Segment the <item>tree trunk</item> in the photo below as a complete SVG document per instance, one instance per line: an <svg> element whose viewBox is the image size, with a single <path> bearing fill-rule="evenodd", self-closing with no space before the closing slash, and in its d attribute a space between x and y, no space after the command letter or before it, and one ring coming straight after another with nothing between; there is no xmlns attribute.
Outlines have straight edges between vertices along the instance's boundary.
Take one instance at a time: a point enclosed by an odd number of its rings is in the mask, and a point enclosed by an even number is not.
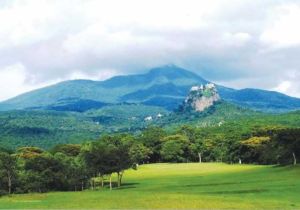
<svg viewBox="0 0 300 210"><path fill-rule="evenodd" d="M120 187L122 184L122 179L124 172L122 171L120 175Z"/></svg>
<svg viewBox="0 0 300 210"><path fill-rule="evenodd" d="M97 176L98 177L102 178L100 177L102 177L100 171ZM100 188L100 184L99 182L99 186ZM102 187L102 184L101 185Z"/></svg>
<svg viewBox="0 0 300 210"><path fill-rule="evenodd" d="M118 189L120 186L120 172L117 172L117 179Z"/></svg>
<svg viewBox="0 0 300 210"><path fill-rule="evenodd" d="M199 163L202 163L202 154L200 153L198 153L199 161Z"/></svg>
<svg viewBox="0 0 300 210"><path fill-rule="evenodd" d="M293 161L294 159L293 164L296 165L297 163L297 161L295 153L293 152L292 156L293 154Z"/></svg>
<svg viewBox="0 0 300 210"><path fill-rule="evenodd" d="M242 164L242 161L239 157L239 164Z"/></svg>
<svg viewBox="0 0 300 210"><path fill-rule="evenodd" d="M83 192L84 188L84 184L82 180L81 185L81 189Z"/></svg>
<svg viewBox="0 0 300 210"><path fill-rule="evenodd" d="M94 180L93 179L91 180L92 190L94 190Z"/></svg>
<svg viewBox="0 0 300 210"><path fill-rule="evenodd" d="M112 174L110 174L110 190L112 190Z"/></svg>
<svg viewBox="0 0 300 210"><path fill-rule="evenodd" d="M8 173L8 192L10 196L11 192L11 188L12 184L11 177L10 173Z"/></svg>
<svg viewBox="0 0 300 210"><path fill-rule="evenodd" d="M104 186L104 178L102 174L101 179L101 185L103 189Z"/></svg>

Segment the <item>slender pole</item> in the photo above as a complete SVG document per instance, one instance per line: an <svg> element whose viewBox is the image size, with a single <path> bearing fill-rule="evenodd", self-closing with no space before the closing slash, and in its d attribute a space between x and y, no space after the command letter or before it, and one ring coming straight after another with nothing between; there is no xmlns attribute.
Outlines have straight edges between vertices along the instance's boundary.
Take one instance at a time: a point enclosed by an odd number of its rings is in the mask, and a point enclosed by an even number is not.
<svg viewBox="0 0 300 210"><path fill-rule="evenodd" d="M11 177L12 176L8 175L8 184L9 192L8 192L10 196L11 192L11 188L12 184L11 181Z"/></svg>
<svg viewBox="0 0 300 210"><path fill-rule="evenodd" d="M117 182L119 188L120 186L120 172L117 172Z"/></svg>
<svg viewBox="0 0 300 210"><path fill-rule="evenodd" d="M202 163L202 158L201 153L198 153L199 159L199 163Z"/></svg>
<svg viewBox="0 0 300 210"><path fill-rule="evenodd" d="M110 173L110 190L112 190L112 175Z"/></svg>
<svg viewBox="0 0 300 210"><path fill-rule="evenodd" d="M294 163L292 164L296 165L297 163L296 157L294 151L293 153L292 156L293 154Z"/></svg>

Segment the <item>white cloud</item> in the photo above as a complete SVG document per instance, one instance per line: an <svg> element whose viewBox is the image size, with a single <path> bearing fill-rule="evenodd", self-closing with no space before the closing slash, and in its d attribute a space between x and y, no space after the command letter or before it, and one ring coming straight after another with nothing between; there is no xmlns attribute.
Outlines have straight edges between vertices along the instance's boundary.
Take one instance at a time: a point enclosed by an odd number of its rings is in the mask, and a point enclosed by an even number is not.
<svg viewBox="0 0 300 210"><path fill-rule="evenodd" d="M215 13L225 2L220 0L202 1L204 0L189 0L184 2L180 0L166 0L162 1L156 0L151 1L143 0L133 0L121 1L117 0L105 1L94 0L88 1L84 4L84 11L87 16L92 22L96 22L111 26L120 26L125 27L129 24L141 25L150 29L171 28L191 29L200 27L207 24L205 20L206 17Z"/></svg>
<svg viewBox="0 0 300 210"><path fill-rule="evenodd" d="M222 44L226 46L240 47L245 45L250 41L252 36L248 33L243 32L233 33L226 32L221 40L220 44L224 43Z"/></svg>
<svg viewBox="0 0 300 210"><path fill-rule="evenodd" d="M24 1L22 4L20 1L16 1L11 4L11 6L0 10L0 26L1 24L0 33L0 38L5 41L0 43L0 47L6 47L17 46L25 44L29 44L46 39L52 36L51 28L47 28L50 26L51 20L55 17L55 13L50 15L49 11L53 12L53 9L48 8L54 5L47 5L45 1L35 1L34 2ZM47 27L43 28L46 30L41 30L46 23Z"/></svg>
<svg viewBox="0 0 300 210"><path fill-rule="evenodd" d="M299 79L300 61L298 56L300 52L300 31L297 25L300 21L300 2L296 0L191 0L155 0L151 1L145 0L113 0L109 1L97 0L10 0L0 5L0 80L15 77L17 82L2 83L2 86L8 86L12 92L0 90L0 100L40 86L67 79L98 79L102 80L117 74L137 73L148 68L169 63L174 63L193 70L209 80L218 81L237 88L248 87L256 87L279 91L295 95L300 91L300 87L294 84ZM291 86L285 90L278 85L285 81L291 82ZM294 74L295 80L288 75Z"/></svg>
<svg viewBox="0 0 300 210"><path fill-rule="evenodd" d="M19 94L43 87L62 81L62 80L57 79L57 80L48 81L43 83L34 83L34 75L29 75L27 74L25 66L21 63L17 63L4 67L0 69L0 101L5 100L18 95Z"/></svg>
<svg viewBox="0 0 300 210"><path fill-rule="evenodd" d="M24 85L26 78L25 74L26 74L23 64L17 63L10 66L8 66L0 70L0 89L1 91L0 100L3 100L16 95L27 90L24 86Z"/></svg>
<svg viewBox="0 0 300 210"><path fill-rule="evenodd" d="M279 83L277 87L273 88L274 91L282 92L283 93L291 96L298 97L300 98L300 91L299 93L300 87L299 82L297 81L291 80L293 81L283 81Z"/></svg>
<svg viewBox="0 0 300 210"><path fill-rule="evenodd" d="M280 81L277 86L273 88L273 90L281 92L285 94L293 96L298 97L300 98L300 85L299 81L300 75L300 71L294 70L296 69L292 69L287 71L286 72L286 73L282 75L281 79L278 81Z"/></svg>
<svg viewBox="0 0 300 210"><path fill-rule="evenodd" d="M0 70L0 89L1 91L0 100L3 100L16 95L22 92L24 92L30 90L30 89L26 84L25 86L26 76L26 71L24 66L20 63L17 63L12 65L4 67L4 68Z"/></svg>
<svg viewBox="0 0 300 210"><path fill-rule="evenodd" d="M277 7L271 12L267 26L261 35L260 40L274 47L287 47L300 44L300 29L299 25L300 21L300 4L289 4L287 5L282 5Z"/></svg>
<svg viewBox="0 0 300 210"><path fill-rule="evenodd" d="M67 80L72 80L83 79L100 80L104 80L120 74L116 71L112 69L106 69L108 70L103 70L97 73L98 74L90 75L86 74L83 72L79 70L74 70L71 75L67 78L64 79Z"/></svg>
<svg viewBox="0 0 300 210"><path fill-rule="evenodd" d="M277 91L286 93L291 87L292 85L290 81L285 81L281 82L276 88L273 89Z"/></svg>

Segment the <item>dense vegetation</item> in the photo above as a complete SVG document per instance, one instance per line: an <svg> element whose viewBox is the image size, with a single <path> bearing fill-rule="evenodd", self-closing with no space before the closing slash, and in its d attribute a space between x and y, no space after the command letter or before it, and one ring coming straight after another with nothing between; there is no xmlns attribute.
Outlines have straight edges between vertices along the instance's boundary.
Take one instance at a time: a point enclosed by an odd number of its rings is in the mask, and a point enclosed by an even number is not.
<svg viewBox="0 0 300 210"><path fill-rule="evenodd" d="M300 112L277 115L265 114L236 106L221 100L201 112L197 112L190 108L179 107L175 112L169 112L162 108L126 103L80 112L66 112L34 110L2 112L0 116L0 128L1 134L0 141L4 147L0 151L0 194L58 191L75 191L87 189L93 189L98 186L104 187L108 178L110 189L113 188L112 174L116 174L115 186L121 187L124 171L130 168L137 169L140 164L166 162L180 163L187 162L213 162L267 164L297 164L297 159L300 155Z"/></svg>
<svg viewBox="0 0 300 210"><path fill-rule="evenodd" d="M156 117L159 113L164 116L168 115L168 112L161 108L134 104L121 104L119 105L109 106L94 110L90 110L84 113L51 111L33 110L20 110L16 111L0 112L0 146L9 147L13 149L22 146L37 146L46 149L48 149L58 144L71 143L81 143L88 140L94 140L104 133L125 132L123 131L135 132L144 128L150 124L157 122ZM154 121L148 122L144 120L144 118L153 115Z"/></svg>
<svg viewBox="0 0 300 210"><path fill-rule="evenodd" d="M69 112L47 111L41 111L35 110L0 112L0 146L7 147L13 149L23 146L37 146L44 149L48 149L58 144L75 144L97 139L100 135L112 133L128 132L135 135L139 135L141 131L150 126L159 126L165 128L168 133L175 132L177 128L183 125L189 125L193 127L202 128L206 132L228 133L228 131L242 132L249 136L253 130L257 128L270 127L300 127L300 112L295 112L284 114L273 115L260 113L236 106L223 101L218 103L201 113L193 112L181 112L178 110L174 113L168 112L161 108L134 104L122 104L111 106L107 106L102 108L81 113ZM232 136L238 141L241 138ZM150 116L152 120L145 120Z"/></svg>
<svg viewBox="0 0 300 210"><path fill-rule="evenodd" d="M97 124L90 119L87 118L81 114L65 112L45 111L12 111L8 112L0 112L0 145L14 149L20 146L38 146L44 148L49 148L60 143L80 143L88 139L95 139L102 131L102 126Z"/></svg>
<svg viewBox="0 0 300 210"><path fill-rule="evenodd" d="M137 135L126 134L104 135L99 140L76 145L72 144L58 145L48 151L35 147L22 147L13 152L3 148L0 154L0 185L2 194L14 192L18 193L27 192L41 192L57 190L81 190L95 187L95 178L101 179L101 186L104 186L104 178L109 177L110 188L112 188L112 173L117 174L117 186L121 186L124 170L131 168L137 168L138 164L148 162L152 163L163 162L208 162L247 163L270 164L296 164L300 149L300 128L273 127L257 128L248 134L246 130L237 129L228 131L226 126L203 128L198 128L185 125L170 133L159 127L149 127Z"/></svg>
<svg viewBox="0 0 300 210"><path fill-rule="evenodd" d="M137 155L132 153L132 147L130 140L127 141L119 136L105 136L99 141L88 143L81 145L72 144L66 145L58 145L48 151L35 147L22 147L13 152L3 149L0 153L0 183L1 193L4 194L13 192L17 193L34 192L43 192L57 190L59 191L82 190L88 187L95 188L94 177L99 177L110 176L110 187L112 187L111 173L118 173L118 185L120 187L124 170L134 166Z"/></svg>

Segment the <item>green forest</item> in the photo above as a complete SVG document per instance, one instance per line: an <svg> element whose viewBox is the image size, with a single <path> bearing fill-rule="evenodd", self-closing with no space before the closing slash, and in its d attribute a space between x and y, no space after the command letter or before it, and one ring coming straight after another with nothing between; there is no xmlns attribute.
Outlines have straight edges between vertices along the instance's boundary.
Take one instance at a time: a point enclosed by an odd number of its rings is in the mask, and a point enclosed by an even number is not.
<svg viewBox="0 0 300 210"><path fill-rule="evenodd" d="M281 114L268 114L240 107L224 101L220 101L201 112L180 107L173 112L168 112L161 108L134 104L121 104L88 111L80 113L38 110L8 111L0 114L1 121L0 154L0 195L41 193L63 191L82 191L102 188L121 189L127 170L138 170L143 165L147 164L170 163L221 163L241 165L245 164L266 165L296 165L300 154L300 115L299 111Z"/></svg>
<svg viewBox="0 0 300 210"><path fill-rule="evenodd" d="M58 191L75 191L89 189L93 189L97 180L101 186L105 184L104 180L108 180L110 188L121 187L124 171L131 168L136 169L142 164L149 163L170 162L175 163L198 162L223 162L231 164L235 163L264 164L276 164L283 165L292 164L296 165L300 149L300 129L280 126L256 128L247 134L247 130L226 127L222 130L218 127L200 128L184 125L171 132L159 127L150 126L137 135L126 133L103 135L100 139L79 144L59 144L47 150L36 147L20 147L14 150L2 148L0 155L0 179L1 194ZM116 174L116 180L112 180L112 174Z"/></svg>
<svg viewBox="0 0 300 210"><path fill-rule="evenodd" d="M174 133L181 125L187 125L201 129L206 132L212 132L226 135L227 131L232 130L238 135L231 137L236 140L245 140L241 135L249 136L256 130L262 129L266 127L286 127L295 128L299 127L300 115L299 111L281 114L267 114L239 107L226 102L220 102L215 105L202 112L183 112L179 110L175 112L168 112L161 108L157 107L134 104L121 104L94 110L90 110L84 113L72 112L66 112L39 110L24 110L0 112L0 146L7 148L14 149L24 146L36 146L45 149L49 149L58 144L78 144L83 142L96 140L101 136L106 134L125 133L129 133L133 135L138 135L145 129L150 126L158 126L164 128L167 133ZM152 116L152 121L144 121L147 116ZM163 117L156 117L160 114Z"/></svg>

